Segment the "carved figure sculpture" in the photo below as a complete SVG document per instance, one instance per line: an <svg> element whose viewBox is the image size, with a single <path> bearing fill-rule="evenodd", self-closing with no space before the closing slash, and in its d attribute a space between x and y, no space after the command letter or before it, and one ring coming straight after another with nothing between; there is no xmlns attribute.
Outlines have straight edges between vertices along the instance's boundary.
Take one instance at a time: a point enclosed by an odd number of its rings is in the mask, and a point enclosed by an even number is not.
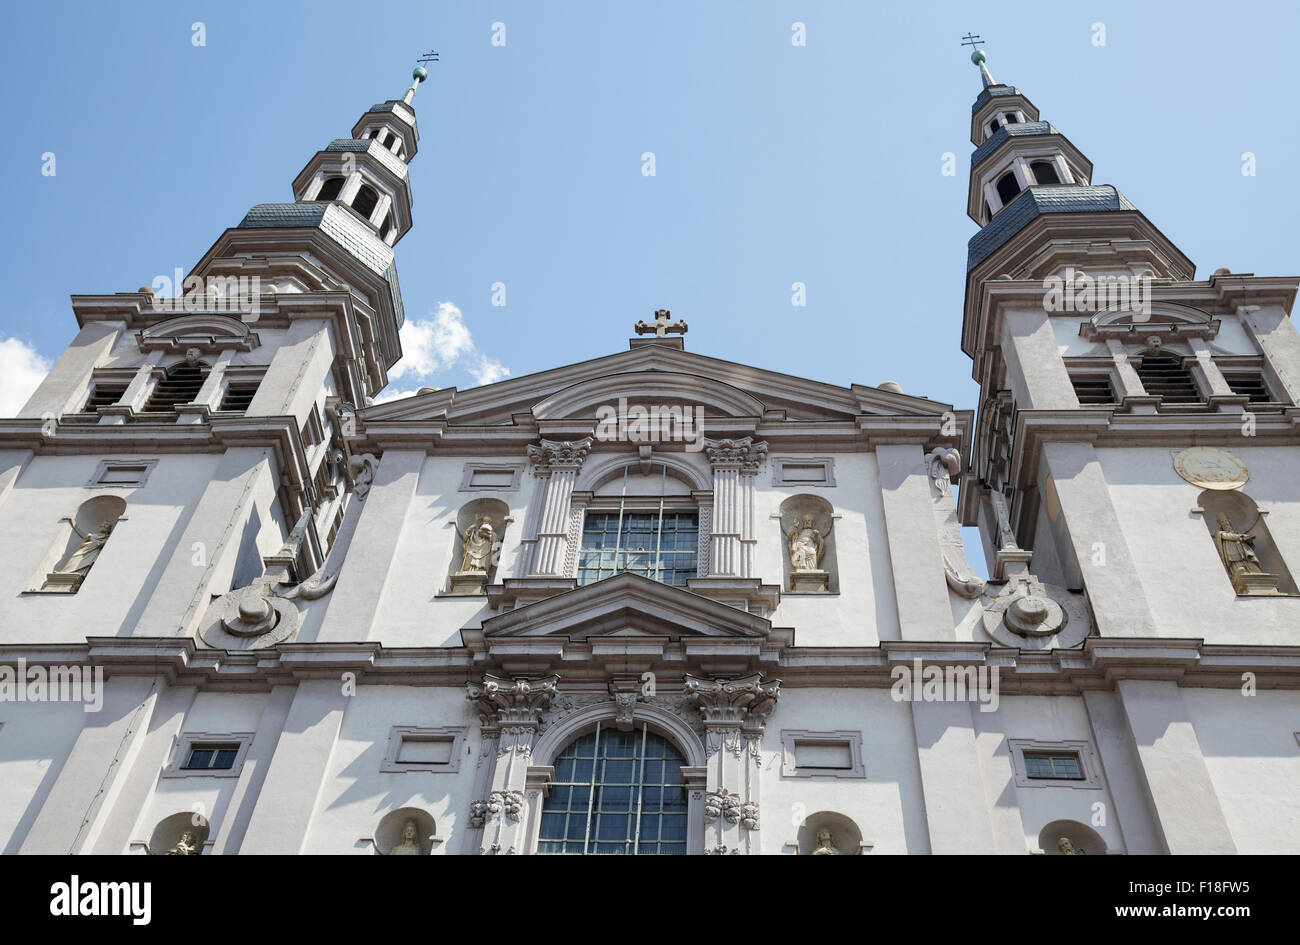
<svg viewBox="0 0 1300 945"><path fill-rule="evenodd" d="M199 850L196 837L192 830L185 830L181 835L178 841L165 855L199 855Z"/></svg>
<svg viewBox="0 0 1300 945"><path fill-rule="evenodd" d="M473 525L460 534L463 545L463 551L460 572L469 572L487 573L491 566L496 553L502 545L492 526L489 516L480 514Z"/></svg>
<svg viewBox="0 0 1300 945"><path fill-rule="evenodd" d="M415 818L408 818L403 825L401 840L389 850L389 855L422 855L419 839L419 830Z"/></svg>
<svg viewBox="0 0 1300 945"><path fill-rule="evenodd" d="M813 515L803 515L793 522L786 534L790 555L792 569L796 571L817 571L825 552L825 544L822 534L814 525L815 520Z"/></svg>
<svg viewBox="0 0 1300 945"><path fill-rule="evenodd" d="M1062 855L1081 855L1084 851L1076 849L1069 838L1065 837L1061 837L1058 841L1058 849Z"/></svg>
<svg viewBox="0 0 1300 945"><path fill-rule="evenodd" d="M832 835L828 828L823 827L818 829L817 834L817 845L810 855L840 855L841 851L834 847L832 843Z"/></svg>
<svg viewBox="0 0 1300 945"><path fill-rule="evenodd" d="M72 529L82 540L66 560L55 568L55 573L80 575L83 580L97 559L114 527L114 522L106 522L100 525L97 531L90 534L82 534L69 518Z"/></svg>

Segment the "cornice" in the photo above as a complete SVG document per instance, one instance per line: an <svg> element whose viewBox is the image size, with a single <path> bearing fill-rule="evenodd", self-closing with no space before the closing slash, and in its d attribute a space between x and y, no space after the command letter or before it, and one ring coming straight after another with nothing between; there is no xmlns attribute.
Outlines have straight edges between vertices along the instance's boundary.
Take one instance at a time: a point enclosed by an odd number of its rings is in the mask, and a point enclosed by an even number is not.
<svg viewBox="0 0 1300 945"><path fill-rule="evenodd" d="M655 638L596 637L561 649L514 653L489 659L464 647L384 647L379 642L283 644L254 652L205 649L189 638L139 638L93 637L80 644L0 644L0 665L15 666L20 658L29 667L102 667L106 676L160 676L171 686L191 686L204 691L269 691L272 687L355 675L359 685L462 686L483 674L536 674L549 665L559 676L561 689L636 671L655 671L662 688L687 675L758 672L779 673L785 689L827 687L887 690L894 685L897 667L914 668L914 664L998 669L998 695L1078 695L1087 691L1112 689L1122 680L1171 681L1182 687L1240 690L1244 673L1253 673L1258 691L1300 689L1300 646L1210 645L1199 639L1090 637L1078 650L1025 651L981 643L890 641L874 647L763 647L751 639L695 638L673 642Z"/></svg>

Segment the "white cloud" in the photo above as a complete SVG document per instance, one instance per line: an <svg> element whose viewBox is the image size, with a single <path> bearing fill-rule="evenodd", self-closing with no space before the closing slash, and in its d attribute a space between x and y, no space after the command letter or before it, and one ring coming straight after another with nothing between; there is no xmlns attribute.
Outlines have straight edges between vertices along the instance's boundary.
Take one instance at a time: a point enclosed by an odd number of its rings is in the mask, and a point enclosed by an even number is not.
<svg viewBox="0 0 1300 945"><path fill-rule="evenodd" d="M50 361L44 358L31 346L16 338L0 339L0 417L14 417L23 406L50 369Z"/></svg>
<svg viewBox="0 0 1300 945"><path fill-rule="evenodd" d="M400 331L404 357L388 372L391 380L427 381L437 374L459 366L472 376L479 385L495 382L510 375L510 370L500 362L479 351L458 307L451 302L441 302L431 317L421 320L408 320ZM390 400L395 398L384 393L375 402Z"/></svg>
<svg viewBox="0 0 1300 945"><path fill-rule="evenodd" d="M377 405L382 403L414 396L420 391L416 390L400 390L390 386L382 391L378 396L374 397L372 403Z"/></svg>

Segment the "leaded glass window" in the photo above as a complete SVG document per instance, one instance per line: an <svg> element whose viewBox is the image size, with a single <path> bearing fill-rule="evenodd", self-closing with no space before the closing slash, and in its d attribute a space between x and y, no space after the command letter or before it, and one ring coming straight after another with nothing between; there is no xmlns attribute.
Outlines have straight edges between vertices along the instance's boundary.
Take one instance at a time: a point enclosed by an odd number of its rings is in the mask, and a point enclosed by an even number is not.
<svg viewBox="0 0 1300 945"><path fill-rule="evenodd" d="M628 732L597 726L596 730L573 741L554 762L555 775L542 810L538 849L540 853L583 854L687 854L687 800L682 778L683 757L669 741L644 727Z"/></svg>
<svg viewBox="0 0 1300 945"><path fill-rule="evenodd" d="M581 586L628 570L668 584L683 586L697 574L698 514L692 511L634 512L617 510L589 512L586 517L579 562L578 579Z"/></svg>

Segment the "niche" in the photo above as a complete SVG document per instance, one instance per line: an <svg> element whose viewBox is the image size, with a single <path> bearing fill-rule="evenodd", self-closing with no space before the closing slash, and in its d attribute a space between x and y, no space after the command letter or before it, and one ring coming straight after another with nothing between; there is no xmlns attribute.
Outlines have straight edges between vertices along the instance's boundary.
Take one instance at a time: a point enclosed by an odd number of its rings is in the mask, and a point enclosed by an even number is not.
<svg viewBox="0 0 1300 945"><path fill-rule="evenodd" d="M160 821L154 830L145 851L152 855L201 855L207 844L210 826L206 818L192 811L174 813Z"/></svg>
<svg viewBox="0 0 1300 945"><path fill-rule="evenodd" d="M62 519L58 534L32 583L37 591L56 593L76 593L89 575L126 510L126 501L119 496L101 495L86 501L78 509L74 517Z"/></svg>
<svg viewBox="0 0 1300 945"><path fill-rule="evenodd" d="M1104 855L1107 851L1106 845L1098 833L1084 824L1070 820L1058 820L1048 824L1039 832L1038 841L1040 850L1047 855Z"/></svg>
<svg viewBox="0 0 1300 945"><path fill-rule="evenodd" d="M797 836L797 854L802 855L825 855L829 854L860 855L864 848L861 830L851 818L833 811L821 811L808 816L800 827Z"/></svg>
<svg viewBox="0 0 1300 945"><path fill-rule="evenodd" d="M1206 489L1197 497L1201 514L1219 559L1236 594L1240 596L1263 596L1296 595L1300 593L1271 536L1265 519L1252 499L1241 491Z"/></svg>
<svg viewBox="0 0 1300 945"><path fill-rule="evenodd" d="M792 593L839 593L838 570L833 529L835 516L831 503L819 496L800 494L788 498L782 502L779 511L783 553L784 588Z"/></svg>
<svg viewBox="0 0 1300 945"><path fill-rule="evenodd" d="M370 841L376 855L429 855L433 847L442 842L436 835L436 824L431 814L421 808L405 807L390 812L382 818L376 828L374 839L363 838Z"/></svg>
<svg viewBox="0 0 1300 945"><path fill-rule="evenodd" d="M502 540L509 517L509 508L502 500L493 498L479 498L462 505L453 524L455 532L446 594L458 596L474 596L486 594L486 586L495 579Z"/></svg>

